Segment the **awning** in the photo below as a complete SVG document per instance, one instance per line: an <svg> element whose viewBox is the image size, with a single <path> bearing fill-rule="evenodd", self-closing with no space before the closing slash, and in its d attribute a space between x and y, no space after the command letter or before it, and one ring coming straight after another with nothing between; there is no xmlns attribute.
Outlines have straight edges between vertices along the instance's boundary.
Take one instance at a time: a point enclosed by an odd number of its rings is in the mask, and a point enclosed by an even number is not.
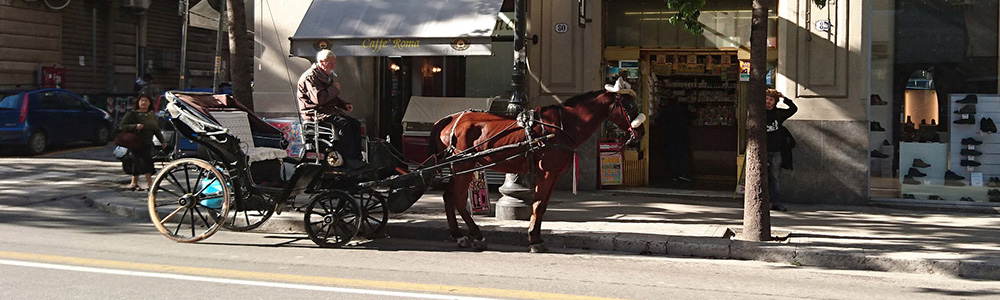
<svg viewBox="0 0 1000 300"><path fill-rule="evenodd" d="M503 0L446 0L426 1L404 0L314 0L291 40L291 55L303 57L313 57L320 49L329 49L339 56L454 56L491 55L491 36Z"/></svg>
<svg viewBox="0 0 1000 300"><path fill-rule="evenodd" d="M403 123L411 122L414 123L433 123L448 115L459 112L471 109L483 110L486 111L490 109L493 101L492 98L445 97L434 97L412 96L402 118Z"/></svg>

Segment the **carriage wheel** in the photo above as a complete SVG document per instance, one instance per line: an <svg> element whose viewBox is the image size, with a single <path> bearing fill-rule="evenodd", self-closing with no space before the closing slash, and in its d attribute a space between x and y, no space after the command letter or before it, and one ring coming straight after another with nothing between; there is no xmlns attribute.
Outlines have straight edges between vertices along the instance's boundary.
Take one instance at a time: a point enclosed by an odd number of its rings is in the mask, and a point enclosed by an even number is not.
<svg viewBox="0 0 1000 300"><path fill-rule="evenodd" d="M374 190L367 190L354 195L358 200L365 215L364 221L361 224L361 231L359 234L367 238L372 239L384 236L384 230L387 224L389 213L385 206L386 201L386 197Z"/></svg>
<svg viewBox="0 0 1000 300"><path fill-rule="evenodd" d="M318 245L322 247L339 247L349 242L359 232L364 214L357 200L346 193L341 191L328 191L314 195L308 205L304 215L305 229L310 238Z"/></svg>
<svg viewBox="0 0 1000 300"><path fill-rule="evenodd" d="M231 194L227 179L221 172L205 161L198 159L189 158L175 161L163 168L158 174L148 195L148 210L153 223L161 233L173 240L180 242L195 242L209 237L218 230L230 208Z"/></svg>
<svg viewBox="0 0 1000 300"><path fill-rule="evenodd" d="M242 232L251 230L259 227L272 216L276 208L277 204L270 195L262 194L254 194L248 195L244 190L243 194L236 198L229 212L223 225L223 227L229 230Z"/></svg>

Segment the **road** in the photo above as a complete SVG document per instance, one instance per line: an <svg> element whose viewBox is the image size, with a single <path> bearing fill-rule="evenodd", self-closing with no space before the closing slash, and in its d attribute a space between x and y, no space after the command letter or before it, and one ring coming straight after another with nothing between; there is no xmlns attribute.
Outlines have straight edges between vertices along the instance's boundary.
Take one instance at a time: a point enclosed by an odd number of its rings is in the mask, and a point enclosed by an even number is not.
<svg viewBox="0 0 1000 300"><path fill-rule="evenodd" d="M851 299L866 298L881 299L1000 298L1000 283L929 275L821 269L760 262L646 256L565 249L543 254L526 253L523 248L492 245L490 251L476 252L455 249L452 242L388 239L359 243L343 249L318 249L305 235L221 232L198 244L175 243L160 235L150 223L109 215L87 206L75 196L90 189L112 187L118 171L115 161L100 157L103 148L64 153L41 158L0 157L0 229L0 291L6 299L105 299L192 298L233 299L315 298L328 299L589 299L608 298L631 299ZM29 189L27 193L11 191Z"/></svg>

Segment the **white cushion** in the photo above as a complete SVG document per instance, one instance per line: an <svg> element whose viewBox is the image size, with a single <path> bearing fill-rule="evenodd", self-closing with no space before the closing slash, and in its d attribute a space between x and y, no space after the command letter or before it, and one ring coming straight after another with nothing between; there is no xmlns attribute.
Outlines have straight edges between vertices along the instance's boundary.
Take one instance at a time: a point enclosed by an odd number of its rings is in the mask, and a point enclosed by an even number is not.
<svg viewBox="0 0 1000 300"><path fill-rule="evenodd" d="M275 159L279 159L287 157L287 152L282 149L263 147L255 147L252 134L246 111L214 111L210 112L220 125L228 129L231 134L240 140L240 147L247 156L249 163L260 161Z"/></svg>

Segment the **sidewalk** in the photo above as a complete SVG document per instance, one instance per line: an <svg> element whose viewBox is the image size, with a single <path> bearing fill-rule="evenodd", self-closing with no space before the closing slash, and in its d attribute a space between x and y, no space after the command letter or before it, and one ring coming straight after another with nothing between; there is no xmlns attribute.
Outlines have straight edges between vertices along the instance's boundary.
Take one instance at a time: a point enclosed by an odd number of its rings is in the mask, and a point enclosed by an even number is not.
<svg viewBox="0 0 1000 300"><path fill-rule="evenodd" d="M731 194L675 195L658 195L656 190L645 189L636 191L613 191L587 192L576 195L559 190L553 195L542 226L544 239L551 249L572 248L614 251L626 253L756 260L826 268L938 274L971 278L1000 279L1000 215L895 209L872 206L788 205L789 212L772 212L772 230L775 235L788 237L785 241L757 243L733 240L727 234L742 227L742 203L731 198ZM387 235L396 238L445 241L448 235L440 191L431 190L405 213L390 216ZM144 194L133 192L99 191L84 198L91 205L120 216L148 220ZM491 244L527 245L527 221L497 221L492 216L476 215L475 219ZM256 231L277 233L302 232L302 214L292 211L274 217ZM501 195L493 193L490 198L494 201ZM304 205L306 200L299 200L298 205Z"/></svg>

